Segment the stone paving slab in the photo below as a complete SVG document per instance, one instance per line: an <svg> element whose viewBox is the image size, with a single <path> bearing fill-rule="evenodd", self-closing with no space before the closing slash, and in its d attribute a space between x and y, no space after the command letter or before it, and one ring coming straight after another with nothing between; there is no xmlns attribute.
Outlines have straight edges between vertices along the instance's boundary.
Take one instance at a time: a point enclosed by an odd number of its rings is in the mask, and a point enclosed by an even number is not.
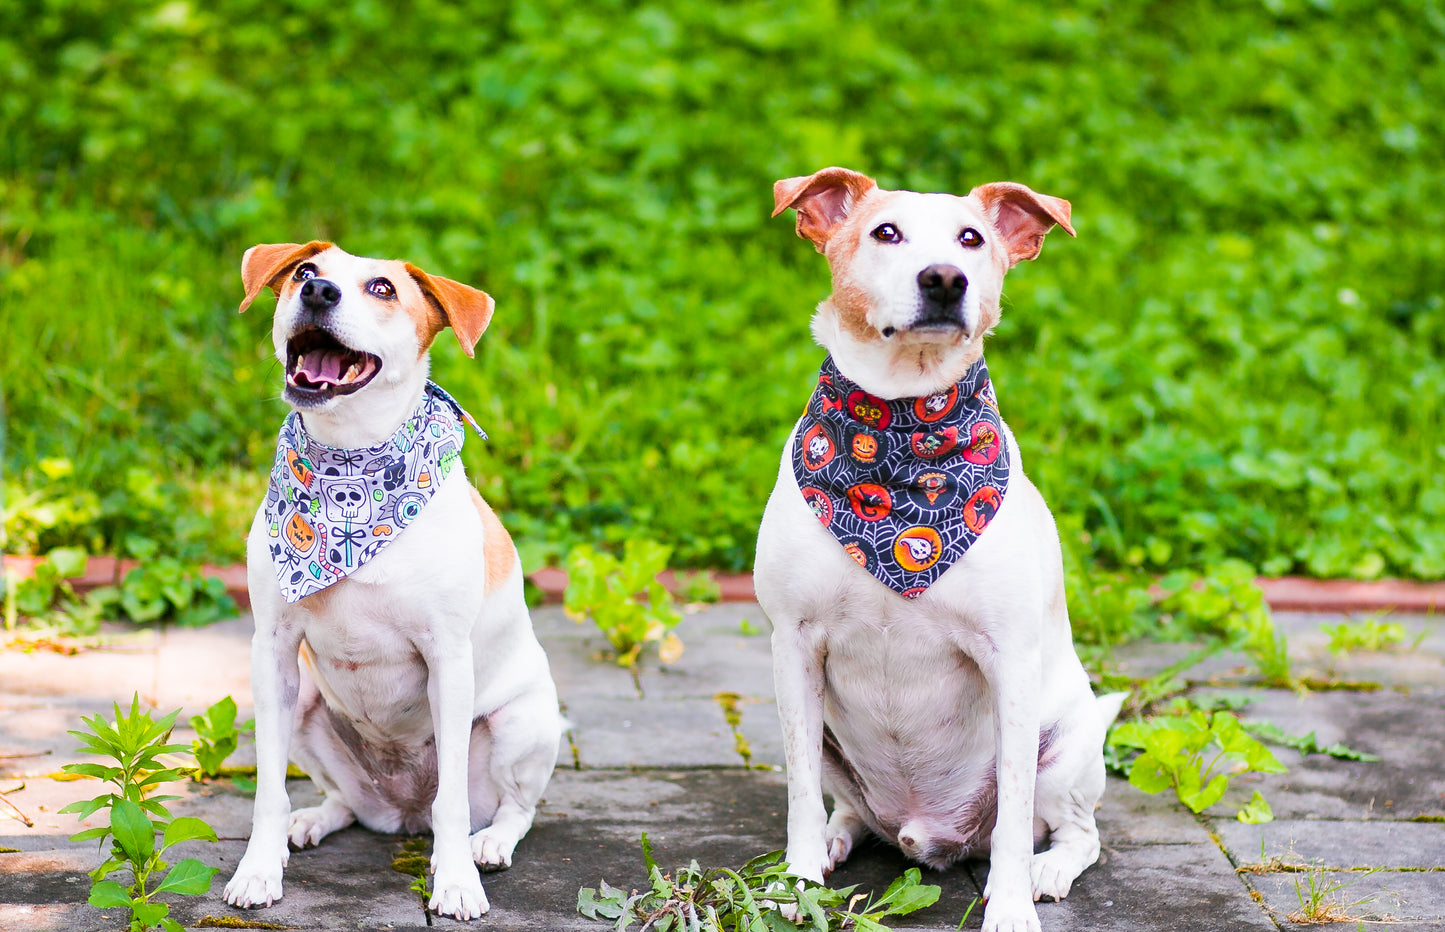
<svg viewBox="0 0 1445 932"><path fill-rule="evenodd" d="M1241 866L1277 859L1290 863L1338 868L1434 869L1445 872L1445 824L1383 821L1352 822L1277 820L1261 825L1221 822L1218 832L1226 848ZM1445 873L1438 875L1441 895L1445 900Z"/></svg>
<svg viewBox="0 0 1445 932"><path fill-rule="evenodd" d="M1383 758L1372 762L1341 760L1321 754L1303 756L1290 749L1276 749L1276 755L1289 769L1287 773L1261 776L1257 785L1271 802L1276 819L1392 820L1445 814L1445 689L1384 690L1371 693L1335 692L1296 693L1282 690L1251 690L1249 704L1239 711L1241 719L1269 721L1291 734L1303 735L1313 731L1323 745L1338 742Z"/></svg>

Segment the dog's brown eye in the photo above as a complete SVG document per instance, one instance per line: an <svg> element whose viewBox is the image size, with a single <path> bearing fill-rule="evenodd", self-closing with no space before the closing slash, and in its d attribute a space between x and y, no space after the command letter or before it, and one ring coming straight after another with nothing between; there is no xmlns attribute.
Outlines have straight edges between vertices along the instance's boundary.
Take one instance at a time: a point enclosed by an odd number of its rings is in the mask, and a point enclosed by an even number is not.
<svg viewBox="0 0 1445 932"><path fill-rule="evenodd" d="M370 281L367 286L368 292L380 298L390 298L395 296L396 292L394 286L388 279L382 278L378 278Z"/></svg>
<svg viewBox="0 0 1445 932"><path fill-rule="evenodd" d="M877 241L885 243L896 243L901 242L902 238L901 234L897 228L892 223L884 223L875 228L870 235Z"/></svg>
<svg viewBox="0 0 1445 932"><path fill-rule="evenodd" d="M315 264L307 262L298 266L293 276L294 281L304 281L316 277L319 271Z"/></svg>
<svg viewBox="0 0 1445 932"><path fill-rule="evenodd" d="M976 248L983 245L984 240L980 233L974 228L966 228L959 234L959 241L965 248Z"/></svg>

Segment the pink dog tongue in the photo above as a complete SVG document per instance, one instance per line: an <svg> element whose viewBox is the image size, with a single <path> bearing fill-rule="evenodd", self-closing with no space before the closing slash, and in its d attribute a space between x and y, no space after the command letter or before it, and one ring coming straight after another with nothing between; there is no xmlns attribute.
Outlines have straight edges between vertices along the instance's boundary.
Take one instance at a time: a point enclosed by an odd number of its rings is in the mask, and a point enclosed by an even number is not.
<svg viewBox="0 0 1445 932"><path fill-rule="evenodd" d="M305 378L310 382L316 384L340 384L344 354L338 351L316 350L304 354L297 360L297 375Z"/></svg>

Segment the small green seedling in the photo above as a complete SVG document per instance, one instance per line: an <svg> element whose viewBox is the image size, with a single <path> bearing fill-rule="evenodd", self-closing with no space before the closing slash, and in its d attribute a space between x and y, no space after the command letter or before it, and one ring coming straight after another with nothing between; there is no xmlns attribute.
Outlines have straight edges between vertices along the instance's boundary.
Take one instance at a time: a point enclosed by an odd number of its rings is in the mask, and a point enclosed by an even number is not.
<svg viewBox="0 0 1445 932"><path fill-rule="evenodd" d="M1247 733L1233 714L1226 711L1196 710L1185 714L1162 715L1149 720L1124 723L1112 730L1109 739L1110 744L1143 750L1129 768L1129 782L1137 788L1151 794L1173 787L1182 803L1193 812L1200 812L1222 799L1232 777L1247 772L1280 773L1286 769L1265 746ZM1250 818L1263 819L1264 809L1252 803L1245 810ZM1213 753L1206 762L1206 755L1212 748Z"/></svg>
<svg viewBox="0 0 1445 932"><path fill-rule="evenodd" d="M429 905L432 893L429 882L431 871L431 860L428 852L429 843L427 838L419 836L410 838L403 842L401 850L395 854L391 865L393 870L413 877L409 889L419 895L422 907L427 916L427 924L431 925L431 914Z"/></svg>
<svg viewBox="0 0 1445 932"><path fill-rule="evenodd" d="M625 544L622 560L586 545L575 548L565 561L569 579L563 603L567 614L579 623L590 616L615 650L619 665L635 668L643 647L649 643L658 643L659 659L666 663L674 662L682 654L683 644L672 631L682 618L671 595L656 578L666 567L672 549L649 540L629 539Z"/></svg>
<svg viewBox="0 0 1445 932"><path fill-rule="evenodd" d="M1334 625L1321 625L1321 631L1330 636L1329 650L1339 657L1353 650L1378 651L1402 644L1406 634L1404 626L1397 622L1383 622L1375 619L1350 623L1344 622Z"/></svg>
<svg viewBox="0 0 1445 932"><path fill-rule="evenodd" d="M237 705L229 694L214 704L203 715L191 716L190 723L198 734L192 743L192 750L197 762L197 778L212 778L219 775L224 762L239 746L242 735L254 731L254 718L238 725L236 721Z"/></svg>
<svg viewBox="0 0 1445 932"><path fill-rule="evenodd" d="M162 894L199 895L207 893L218 870L190 857L171 865L162 857L170 848L185 841L217 841L214 831L203 820L192 817L173 818L164 803L179 797L151 795L160 784L178 779L182 771L161 765L160 755L186 751L185 746L167 743L179 709L157 720L139 708L138 694L127 714L116 703L114 723L99 715L83 720L90 730L69 732L82 742L80 750L112 758L117 764L80 763L63 766L65 773L97 778L114 784L117 790L65 806L61 811L86 819L102 809L109 809L109 824L84 830L72 836L72 841L112 839L108 858L91 873L92 886L88 902L97 909L126 908L130 913L130 932L145 932L158 927L168 932L182 932L182 926L168 917L170 906L154 899ZM121 870L128 870L132 881L129 887L107 877Z"/></svg>
<svg viewBox="0 0 1445 932"><path fill-rule="evenodd" d="M675 593L678 598L685 603L715 603L720 601L722 596L721 586L711 571L704 570L690 573L678 572L676 576Z"/></svg>
<svg viewBox="0 0 1445 932"><path fill-rule="evenodd" d="M1342 902L1338 895L1340 891L1377 872L1379 868L1369 870L1342 881L1331 882L1322 867L1301 872L1294 881L1300 909L1288 915L1285 919L1290 923L1313 924L1361 921L1361 917L1351 915L1351 909L1374 902L1373 894L1350 902Z"/></svg>
<svg viewBox="0 0 1445 932"><path fill-rule="evenodd" d="M921 871L911 867L876 900L855 893L856 885L836 890L800 878L788 871L780 850L754 858L737 871L727 868L701 869L696 861L665 875L658 867L645 832L641 843L651 888L630 894L601 881L598 887L580 889L576 909L587 918L609 922L620 932L639 922L644 929L666 932L826 932L851 928L864 932L889 932L881 920L912 913L935 904L941 892L938 886L921 884ZM785 918L778 907L795 906L798 917L796 922Z"/></svg>

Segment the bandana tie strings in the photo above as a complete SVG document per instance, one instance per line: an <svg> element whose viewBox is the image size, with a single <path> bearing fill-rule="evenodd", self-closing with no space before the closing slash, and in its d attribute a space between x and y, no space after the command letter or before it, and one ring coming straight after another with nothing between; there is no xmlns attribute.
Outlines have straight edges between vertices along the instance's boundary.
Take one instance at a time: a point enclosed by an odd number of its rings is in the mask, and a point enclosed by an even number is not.
<svg viewBox="0 0 1445 932"><path fill-rule="evenodd" d="M796 429L792 452L793 472L801 493L820 522L857 563L894 591L909 599L922 595L979 538L1001 505L1009 480L1009 459L997 403L984 361L980 358L956 385L927 397L885 400L869 394L841 373L830 356L823 363L816 388Z"/></svg>
<svg viewBox="0 0 1445 932"><path fill-rule="evenodd" d="M282 425L263 507L268 526L273 566L284 600L289 604L334 585L373 559L410 525L459 463L467 424L484 440L487 435L452 396L428 380L419 406L388 440L367 448L340 449L327 446L306 435L299 413L292 412Z"/></svg>

